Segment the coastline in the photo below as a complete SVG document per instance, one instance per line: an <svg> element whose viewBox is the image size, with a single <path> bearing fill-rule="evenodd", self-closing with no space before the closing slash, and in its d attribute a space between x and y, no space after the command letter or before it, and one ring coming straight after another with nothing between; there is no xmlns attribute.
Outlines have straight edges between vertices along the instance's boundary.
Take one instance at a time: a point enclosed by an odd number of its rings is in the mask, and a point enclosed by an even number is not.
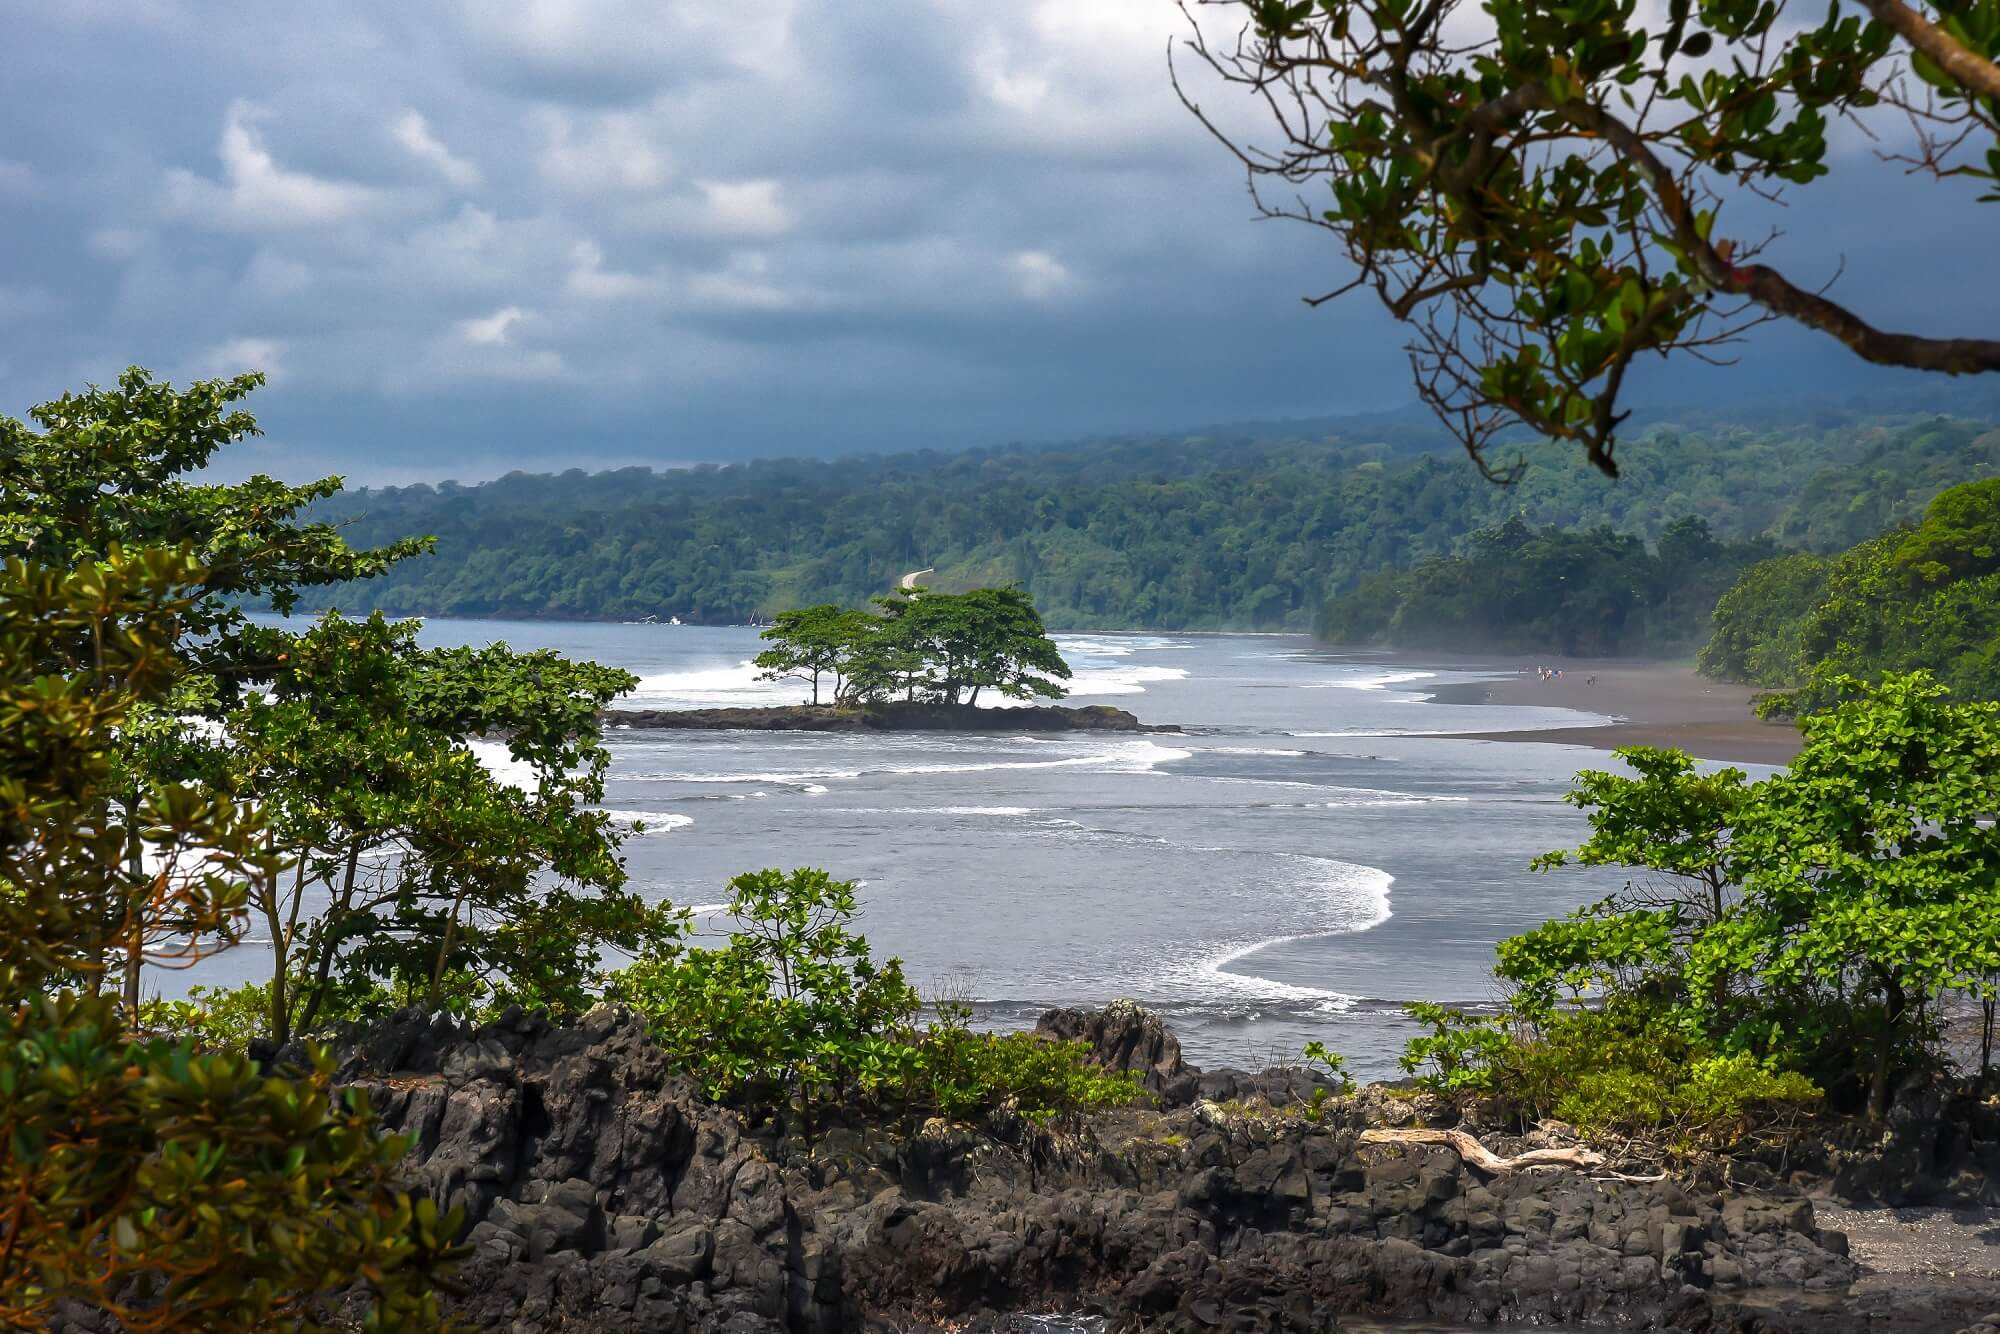
<svg viewBox="0 0 2000 1334"><path fill-rule="evenodd" d="M1427 695L1429 702L1465 705L1546 706L1610 716L1616 722L1539 730L1471 731L1451 734L1462 739L1573 745L1604 749L1633 745L1676 747L1705 760L1779 766L1789 764L1802 743L1793 723L1761 721L1750 711L1756 688L1710 681L1684 665L1626 660L1547 661L1563 672L1560 680L1540 681L1532 666L1516 676L1438 686Z"/></svg>

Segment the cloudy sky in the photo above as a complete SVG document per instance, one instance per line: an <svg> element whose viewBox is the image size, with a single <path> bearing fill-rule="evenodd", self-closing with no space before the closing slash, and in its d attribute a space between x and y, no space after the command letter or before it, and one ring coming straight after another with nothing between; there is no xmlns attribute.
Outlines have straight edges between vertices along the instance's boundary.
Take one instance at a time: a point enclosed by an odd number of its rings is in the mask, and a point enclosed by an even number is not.
<svg viewBox="0 0 2000 1334"><path fill-rule="evenodd" d="M1310 313L1297 300L1342 278L1326 237L1250 219L1239 173L1180 108L1166 80L1166 46L1183 21L1170 0L567 0L319 0L311 5L189 0L0 0L0 411L9 412L135 362L175 379L261 367L273 380L255 404L270 433L253 464L288 474L340 469L359 482L490 476L504 470L971 444L1389 408L1410 398L1399 337L1364 298ZM1854 170L1787 219L1787 258L1806 276L1848 265L1838 293L1882 321L1991 333L2000 266L1967 250L2000 231L2000 210L1960 207L1934 186L1916 210L1856 146ZM1758 386L1850 384L1853 367L1816 340L1779 337L1757 354Z"/></svg>

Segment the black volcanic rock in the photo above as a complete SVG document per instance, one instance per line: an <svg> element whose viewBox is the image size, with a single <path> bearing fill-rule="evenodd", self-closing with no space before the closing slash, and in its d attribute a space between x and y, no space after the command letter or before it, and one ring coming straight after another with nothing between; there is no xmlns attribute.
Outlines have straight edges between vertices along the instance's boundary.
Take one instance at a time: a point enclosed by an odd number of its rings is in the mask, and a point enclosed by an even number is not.
<svg viewBox="0 0 2000 1334"><path fill-rule="evenodd" d="M1119 1329L1332 1331L1337 1311L1460 1321L1593 1322L1712 1331L1957 1330L1999 1304L1991 1287L1941 1285L1898 1301L1847 1286L1856 1276L1840 1235L1817 1230L1810 1201L1781 1183L1759 1194L1556 1171L1485 1177L1446 1146L1359 1145L1363 1101L1333 1098L1308 1117L1290 1104L1129 1108L1048 1132L1006 1116L975 1128L877 1110L825 1109L812 1143L708 1102L651 1042L635 1014L605 1006L566 1028L516 1013L474 1031L405 1019L388 1038L354 1046L340 1078L369 1092L388 1130L411 1135L410 1179L465 1209L471 1257L459 1318L507 1330L720 1330L800 1334L880 1328L1003 1328L1008 1312L1095 1312ZM1091 1042L1101 1058L1176 1092L1196 1076L1159 1020L1128 1001L1103 1012L1054 1012L1045 1028Z"/></svg>
<svg viewBox="0 0 2000 1334"><path fill-rule="evenodd" d="M605 726L661 730L737 730L849 732L870 731L1034 732L1095 731L1130 733L1178 733L1179 726L1144 724L1127 711L1108 706L1027 706L1015 708L987 708L964 704L897 702L856 707L808 705L667 710L608 710L604 715Z"/></svg>

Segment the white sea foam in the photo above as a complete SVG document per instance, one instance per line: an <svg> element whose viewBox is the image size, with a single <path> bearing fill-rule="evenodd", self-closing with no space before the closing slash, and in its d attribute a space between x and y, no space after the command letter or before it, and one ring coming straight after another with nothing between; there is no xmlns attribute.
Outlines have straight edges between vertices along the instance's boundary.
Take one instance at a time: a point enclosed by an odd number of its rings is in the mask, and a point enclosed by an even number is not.
<svg viewBox="0 0 2000 1334"><path fill-rule="evenodd" d="M1258 1000L1305 1003L1322 1012L1337 1012L1351 1007L1357 998L1330 988L1303 986L1239 971L1232 967L1268 949L1309 939L1366 931L1390 919L1391 874L1378 868L1308 854L1276 853L1277 857L1298 865L1306 881L1318 893L1303 928L1285 934L1227 943L1192 962L1190 979L1207 992Z"/></svg>
<svg viewBox="0 0 2000 1334"><path fill-rule="evenodd" d="M824 781L854 780L865 776L932 775L982 772L1081 768L1100 773L1146 773L1163 764L1190 758L1190 751L1147 741L1120 742L1086 754L1047 760L991 760L962 762L942 761L847 769L811 769L792 772L731 773L718 771L639 772L620 775L628 781L716 784L770 783L808 792L825 792Z"/></svg>
<svg viewBox="0 0 2000 1334"><path fill-rule="evenodd" d="M1038 808L1014 806L974 806L928 806L879 808L868 813L877 813L903 815L934 815L988 817L1024 817L1037 813Z"/></svg>
<svg viewBox="0 0 2000 1334"><path fill-rule="evenodd" d="M505 744L487 740L473 740L469 743L473 752L496 779L524 791L532 791L536 786L535 772L532 766L513 757Z"/></svg>
<svg viewBox="0 0 2000 1334"><path fill-rule="evenodd" d="M1215 783L1280 788L1309 791L1321 796L1323 800L1270 804L1270 808L1323 809L1375 806L1389 806L1469 801L1470 797L1450 794L1424 794L1385 789L1361 788L1293 780L1238 777L1216 777L1208 780Z"/></svg>
<svg viewBox="0 0 2000 1334"><path fill-rule="evenodd" d="M1350 677L1300 683L1306 688L1338 688L1377 691L1396 685L1435 677L1437 673L1426 671L1391 671L1368 676Z"/></svg>
<svg viewBox="0 0 2000 1334"><path fill-rule="evenodd" d="M693 817L677 813L625 810L609 810L605 812L615 823L628 826L642 822L646 827L646 833L662 833L694 824Z"/></svg>
<svg viewBox="0 0 2000 1334"><path fill-rule="evenodd" d="M742 707L804 703L810 696L810 686L795 680L765 681L753 663L746 659L739 663L645 674L626 698L626 705L677 708ZM1067 685L1067 694L1092 697L1143 693L1148 684L1186 679L1190 672L1177 666L1131 665L1118 660L1151 645L1088 641L1087 651L1066 645L1081 659ZM980 702L1004 706L1041 701L1014 701L984 695ZM1113 658L1109 663L1093 664L1088 658ZM830 680L824 681L822 693L832 685Z"/></svg>
<svg viewBox="0 0 2000 1334"><path fill-rule="evenodd" d="M729 707L804 703L810 696L810 686L800 682L762 680L754 664L746 659L734 664L647 674L641 677L637 686L625 699L628 704L661 707Z"/></svg>

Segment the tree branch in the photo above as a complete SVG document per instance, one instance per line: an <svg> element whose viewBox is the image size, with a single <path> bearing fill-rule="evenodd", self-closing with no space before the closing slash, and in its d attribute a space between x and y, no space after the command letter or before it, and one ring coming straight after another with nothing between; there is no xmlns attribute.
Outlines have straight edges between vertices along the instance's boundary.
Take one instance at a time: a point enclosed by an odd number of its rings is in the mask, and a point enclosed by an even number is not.
<svg viewBox="0 0 2000 1334"><path fill-rule="evenodd" d="M1869 362L1951 374L2000 372L2000 340L1928 337L1880 330L1831 300L1798 287L1767 265L1736 266L1697 231L1695 211L1673 175L1638 132L1599 107L1583 102L1566 102L1555 109L1570 122L1600 138L1645 173L1678 245L1705 281L1716 290L1742 296L1775 313L1831 335Z"/></svg>
<svg viewBox="0 0 2000 1334"><path fill-rule="evenodd" d="M2000 101L2000 65L1977 54L1901 0L1860 0L1876 19L1896 32L1968 92Z"/></svg>

